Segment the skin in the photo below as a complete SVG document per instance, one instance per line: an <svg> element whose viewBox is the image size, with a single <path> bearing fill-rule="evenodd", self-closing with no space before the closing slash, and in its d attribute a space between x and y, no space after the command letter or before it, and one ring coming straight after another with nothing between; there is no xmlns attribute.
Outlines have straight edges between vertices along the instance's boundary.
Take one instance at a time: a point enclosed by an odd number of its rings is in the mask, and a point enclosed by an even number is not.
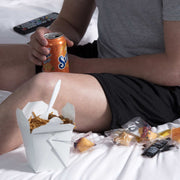
<svg viewBox="0 0 180 180"><path fill-rule="evenodd" d="M28 70L28 73L24 76L19 76L19 83L11 85L10 84L2 81L1 89L13 90L13 94L6 99L0 106L0 145L0 154L7 152L19 146L22 142L21 135L16 122L15 112L16 108L23 108L28 101L36 101L40 99L48 103L54 86L58 79L62 79L62 85L61 92L55 103L54 108L58 110L67 102L74 104L76 111L76 117L77 131L83 131L83 132L91 130L97 132L105 130L110 127L111 117L111 112L107 100L103 91L96 79L89 75L85 75L84 73L95 72L101 73L99 72L115 73L134 76L160 85L169 86L176 86L180 84L180 50L179 52L180 44L180 22L172 21L164 21L164 30L165 52L160 54L144 55L128 58L123 58L101 59L97 58L91 59L86 59L69 54L70 70L71 73L41 73L34 76L34 68L33 64L41 65L43 61L45 61L49 51L45 46L47 45L47 41L44 37L45 33L53 31L59 31L65 34L67 38L67 43L69 47L79 43L85 32L95 8L95 0L65 0L62 10L59 16L49 29L45 28L39 28L33 35L32 34L28 49L26 45L24 47L25 57L21 56L14 62L12 57L1 56L2 59L7 59L3 62L11 62L19 64L23 63ZM17 68L19 73L23 69L22 66ZM3 52L6 51L4 46L3 47ZM15 53L12 46L11 51ZM28 56L30 61L27 63ZM4 78L8 81L8 77ZM6 68L6 63L3 64Z"/></svg>
<svg viewBox="0 0 180 180"><path fill-rule="evenodd" d="M28 60L28 53L29 47L26 45L15 44L13 45L0 45L0 52L1 58L0 63L1 67L0 74L0 89L3 90L14 91L20 86L35 75L35 67L33 63L29 61Z"/></svg>
<svg viewBox="0 0 180 180"><path fill-rule="evenodd" d="M4 153L15 148L21 144L22 140L20 132L16 122L15 113L17 107L21 109L30 101L35 101L42 100L47 103L49 103L53 89L58 79L62 79L62 83L60 92L53 107L59 111L68 102L72 103L75 107L76 113L76 130L79 131L86 132L91 130L97 132L108 129L110 124L111 114L105 95L101 87L95 78L89 75L65 73L40 73L34 77L22 86L15 91L9 98L0 105L0 112L2 115L0 118L0 141L2 145L0 147L0 154ZM11 110L9 112L9 106Z"/></svg>

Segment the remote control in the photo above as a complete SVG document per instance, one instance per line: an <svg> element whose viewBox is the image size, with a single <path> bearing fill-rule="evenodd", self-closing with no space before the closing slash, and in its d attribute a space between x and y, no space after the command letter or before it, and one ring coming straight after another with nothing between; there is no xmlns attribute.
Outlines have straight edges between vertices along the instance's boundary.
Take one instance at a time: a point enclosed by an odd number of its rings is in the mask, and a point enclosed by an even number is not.
<svg viewBox="0 0 180 180"><path fill-rule="evenodd" d="M59 13L54 12L49 14L48 14L44 16L42 16L38 18L33 19L33 20L18 25L13 28L16 32L24 35L30 33L34 31L39 27L41 26L46 27L48 26L57 18L58 14Z"/></svg>

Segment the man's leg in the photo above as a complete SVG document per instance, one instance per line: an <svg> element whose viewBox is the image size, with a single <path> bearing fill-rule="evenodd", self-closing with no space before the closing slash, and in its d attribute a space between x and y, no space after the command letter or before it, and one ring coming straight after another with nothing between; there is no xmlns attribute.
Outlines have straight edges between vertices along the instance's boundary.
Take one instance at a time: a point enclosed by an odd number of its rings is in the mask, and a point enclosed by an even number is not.
<svg viewBox="0 0 180 180"><path fill-rule="evenodd" d="M28 101L35 101L42 100L49 103L53 89L58 79L62 79L61 89L54 106L55 109L60 110L67 102L72 103L75 107L76 117L75 121L76 125L76 130L85 132L90 130L98 132L108 129L110 127L111 115L110 109L105 95L100 85L96 79L90 75L77 74L65 73L40 73L27 82L17 90L3 102L0 106L0 154L4 153L13 149L19 146L22 142L21 134L17 125L15 113L17 107L22 109Z"/></svg>
<svg viewBox="0 0 180 180"><path fill-rule="evenodd" d="M35 65L28 60L28 45L0 45L0 64L1 68L0 73L0 90L4 90L13 91L18 87L35 75Z"/></svg>

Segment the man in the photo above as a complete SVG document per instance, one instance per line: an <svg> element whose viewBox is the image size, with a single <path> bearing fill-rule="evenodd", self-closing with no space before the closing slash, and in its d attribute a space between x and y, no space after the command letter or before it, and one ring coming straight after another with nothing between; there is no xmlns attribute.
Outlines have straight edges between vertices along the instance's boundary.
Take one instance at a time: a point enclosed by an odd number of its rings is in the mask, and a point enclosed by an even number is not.
<svg viewBox="0 0 180 180"><path fill-rule="evenodd" d="M41 65L50 51L45 47L48 43L44 36L46 32L56 31L64 33L67 38L67 42L71 53L72 46L78 44L86 30L96 5L99 9L98 29L99 33L99 38L97 42L98 56L89 58L80 57L69 53L70 69L70 73L40 73L32 78L32 74L26 74L30 80L23 84L20 88L16 89L17 85L14 86L16 90L9 98L0 105L0 141L1 145L0 150L0 154L9 151L19 146L22 142L21 135L16 123L15 112L16 108L23 108L28 101L33 101L42 100L48 103L54 86L58 79L62 79L62 86L61 91L55 103L54 108L58 110L67 102L74 104L76 111L76 119L77 131L93 131L100 132L112 128L117 128L135 116L141 116L152 125L162 124L175 119L179 117L180 88L178 86L180 83L180 30L180 6L177 0L148 0L122 1L116 0L112 1L94 0L65 0L60 14L56 21L51 25L50 29L40 28L31 36L29 58L34 64ZM34 69L32 65L25 63L26 67ZM21 82L26 81L21 79ZM97 45L93 45L93 48Z"/></svg>

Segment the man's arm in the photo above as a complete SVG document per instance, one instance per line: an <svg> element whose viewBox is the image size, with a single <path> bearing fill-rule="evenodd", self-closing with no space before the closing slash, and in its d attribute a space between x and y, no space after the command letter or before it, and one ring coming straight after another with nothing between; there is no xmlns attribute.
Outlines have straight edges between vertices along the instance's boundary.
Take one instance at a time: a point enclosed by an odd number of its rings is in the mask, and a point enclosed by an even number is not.
<svg viewBox="0 0 180 180"><path fill-rule="evenodd" d="M72 66L71 65L72 70L82 71L82 67L87 67L83 69L87 72L104 72L117 74L128 75L144 79L145 80L161 85L173 86L180 85L180 30L179 32L180 26L180 22L176 21L164 21L164 32L165 48L165 52L161 54L145 55L138 56L129 58L125 58L103 59L91 59L87 61L84 61L74 56L75 61L70 61Z"/></svg>
<svg viewBox="0 0 180 180"><path fill-rule="evenodd" d="M50 29L42 27L37 29L35 33L31 36L31 40L29 44L30 49L29 54L29 60L38 65L42 65L42 62L46 60L46 56L50 53L49 49L46 47L48 44L47 40L44 38L44 34L52 31L61 32L68 38L67 40L67 44L70 48L73 44L73 43L78 44L85 32L89 23L96 6L95 5L95 0L64 0L64 3L61 11L58 17L52 24L50 27Z"/></svg>
<svg viewBox="0 0 180 180"><path fill-rule="evenodd" d="M96 6L94 0L64 0L64 3L61 11L58 17L50 27L50 30L54 31L58 31L64 33L66 36L77 44L80 41L84 34L88 26Z"/></svg>

